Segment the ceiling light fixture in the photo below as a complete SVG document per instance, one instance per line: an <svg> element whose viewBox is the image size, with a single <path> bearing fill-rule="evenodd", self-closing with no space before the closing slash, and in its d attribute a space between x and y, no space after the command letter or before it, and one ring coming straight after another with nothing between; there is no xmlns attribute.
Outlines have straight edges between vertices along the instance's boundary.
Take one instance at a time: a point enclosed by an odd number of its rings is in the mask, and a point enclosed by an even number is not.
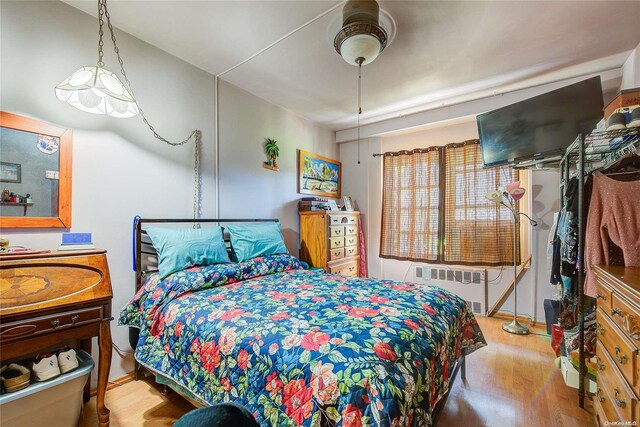
<svg viewBox="0 0 640 427"><path fill-rule="evenodd" d="M194 219L200 217L201 204L200 195L201 181L199 169L199 158L201 130L193 130L187 138L179 142L172 142L159 135L147 119L142 109L135 98L131 85L124 68L124 64L120 54L107 6L107 0L98 0L98 20L99 26L98 61L96 66L83 66L55 87L55 94L58 99L80 110L95 114L104 114L118 118L126 118L140 115L143 121L151 131L155 138L172 146L178 146L183 145L193 139L195 144L194 178ZM107 25L116 56L120 66L120 71L124 79L124 83L112 72L104 68L103 53L104 20Z"/></svg>
<svg viewBox="0 0 640 427"><path fill-rule="evenodd" d="M380 8L376 0L348 0L344 7L342 27L335 37L334 42L334 48L347 63L358 66L358 104L357 127L357 163L360 164L360 117L362 113L361 100L361 67L374 61L387 45L388 35L384 28L379 24Z"/></svg>

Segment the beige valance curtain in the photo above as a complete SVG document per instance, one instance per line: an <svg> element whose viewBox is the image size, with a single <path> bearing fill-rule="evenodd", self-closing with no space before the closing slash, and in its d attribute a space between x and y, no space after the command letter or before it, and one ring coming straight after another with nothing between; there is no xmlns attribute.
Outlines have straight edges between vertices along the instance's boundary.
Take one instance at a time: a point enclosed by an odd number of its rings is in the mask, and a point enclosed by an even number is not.
<svg viewBox="0 0 640 427"><path fill-rule="evenodd" d="M385 153L383 172L383 207L380 257L434 263L496 266L512 264L513 260L513 219L509 210L489 201L484 197L486 193L517 179L517 171L507 167L483 169L479 145L477 139L439 147L392 153ZM519 233L516 231L517 247L519 253Z"/></svg>

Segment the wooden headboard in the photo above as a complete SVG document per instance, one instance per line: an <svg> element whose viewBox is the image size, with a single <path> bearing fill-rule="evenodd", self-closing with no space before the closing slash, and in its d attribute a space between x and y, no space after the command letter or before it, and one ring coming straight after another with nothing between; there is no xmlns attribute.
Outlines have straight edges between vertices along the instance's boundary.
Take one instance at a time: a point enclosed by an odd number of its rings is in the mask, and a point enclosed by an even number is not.
<svg viewBox="0 0 640 427"><path fill-rule="evenodd" d="M135 288L136 292L140 289L147 274L158 271L157 266L157 253L145 229L145 225L174 224L200 226L204 224L221 225L232 223L280 222L278 219L178 219L157 219L139 218L135 225L135 271L136 269ZM223 235L228 252L231 250L229 235L226 229Z"/></svg>

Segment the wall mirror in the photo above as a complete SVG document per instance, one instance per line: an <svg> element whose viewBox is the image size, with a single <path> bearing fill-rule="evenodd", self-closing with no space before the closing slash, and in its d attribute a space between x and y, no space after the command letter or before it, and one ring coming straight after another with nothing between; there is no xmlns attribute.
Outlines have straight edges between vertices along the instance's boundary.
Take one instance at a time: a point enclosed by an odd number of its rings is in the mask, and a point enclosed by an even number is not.
<svg viewBox="0 0 640 427"><path fill-rule="evenodd" d="M60 128L45 122L6 112L0 112L0 228L47 228L52 227L71 228L72 163L72 130Z"/></svg>

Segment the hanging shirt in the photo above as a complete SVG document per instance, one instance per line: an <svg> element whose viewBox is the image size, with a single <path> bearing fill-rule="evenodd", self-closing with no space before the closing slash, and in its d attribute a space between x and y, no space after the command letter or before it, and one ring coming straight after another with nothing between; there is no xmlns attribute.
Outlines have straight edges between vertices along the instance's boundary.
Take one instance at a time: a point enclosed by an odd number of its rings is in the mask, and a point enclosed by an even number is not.
<svg viewBox="0 0 640 427"><path fill-rule="evenodd" d="M578 181L576 177L569 179L565 193L565 204L561 211L557 229L558 236L561 241L561 275L568 277L573 277L575 271L578 245Z"/></svg>
<svg viewBox="0 0 640 427"><path fill-rule="evenodd" d="M597 171L593 178L593 186L585 236L585 265L587 269L587 275L584 293L595 298L596 290L596 279L590 266L600 264L609 265L611 260L610 250L613 243L622 251L625 267L640 267L640 180L628 181L618 181Z"/></svg>

